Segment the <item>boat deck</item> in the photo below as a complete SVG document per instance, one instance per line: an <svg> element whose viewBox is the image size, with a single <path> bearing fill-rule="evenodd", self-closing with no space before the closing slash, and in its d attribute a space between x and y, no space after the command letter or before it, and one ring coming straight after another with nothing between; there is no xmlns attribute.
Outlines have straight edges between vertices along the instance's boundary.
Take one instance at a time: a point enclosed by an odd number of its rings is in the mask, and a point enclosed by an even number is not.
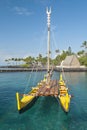
<svg viewBox="0 0 87 130"><path fill-rule="evenodd" d="M58 87L59 89L58 85L58 81L56 80L52 80L51 79L50 84L43 83L42 85L38 90L35 95L36 96L53 96L57 97L58 95Z"/></svg>

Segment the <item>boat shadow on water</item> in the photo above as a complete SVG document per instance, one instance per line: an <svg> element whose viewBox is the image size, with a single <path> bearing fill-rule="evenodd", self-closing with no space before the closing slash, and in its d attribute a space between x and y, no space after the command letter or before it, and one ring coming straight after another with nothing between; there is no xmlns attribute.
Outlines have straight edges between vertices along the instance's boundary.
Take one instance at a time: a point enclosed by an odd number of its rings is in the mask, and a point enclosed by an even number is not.
<svg viewBox="0 0 87 130"><path fill-rule="evenodd" d="M41 104L40 105L40 114L42 110L42 113L49 114L51 111L52 113L52 110L56 112L58 112L59 106L59 105L55 97L47 96L48 97L44 97Z"/></svg>
<svg viewBox="0 0 87 130"><path fill-rule="evenodd" d="M51 111L49 110L53 107L56 109L54 110L58 110L59 105L56 99L57 98L46 96L48 97L44 97L43 100L43 102L41 104L41 111L45 111L45 113L47 113ZM40 97L35 97L32 101L32 102L28 104L23 108L20 110L19 109L19 114L21 114L27 111L33 107L37 102L38 98L42 98Z"/></svg>
<svg viewBox="0 0 87 130"><path fill-rule="evenodd" d="M45 111L45 114L49 114L50 113L52 109L57 112L61 111L59 110L62 109L60 103L57 98L53 97L52 97L46 96L48 97L44 97L42 100L42 103L40 103L41 108L40 106L40 113L42 111L43 114ZM30 102L32 103L28 103L25 107L20 110L19 109L19 114L21 114L27 111L33 107L37 102L37 100L40 101L38 99L42 98L40 97L36 97ZM64 111L64 112L67 116L68 113Z"/></svg>
<svg viewBox="0 0 87 130"><path fill-rule="evenodd" d="M39 97L35 97L33 100L20 110L19 109L19 114L21 114L27 111L31 108L32 108L34 104L35 104Z"/></svg>

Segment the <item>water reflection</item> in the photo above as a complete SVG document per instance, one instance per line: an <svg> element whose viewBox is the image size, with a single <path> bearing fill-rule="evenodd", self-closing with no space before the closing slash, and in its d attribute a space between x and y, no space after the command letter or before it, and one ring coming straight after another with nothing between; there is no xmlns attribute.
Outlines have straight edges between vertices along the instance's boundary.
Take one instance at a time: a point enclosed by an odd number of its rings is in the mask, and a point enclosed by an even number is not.
<svg viewBox="0 0 87 130"><path fill-rule="evenodd" d="M85 72L65 72L64 75L65 79L68 83L69 84L75 85L82 81L84 78L85 80L86 74Z"/></svg>

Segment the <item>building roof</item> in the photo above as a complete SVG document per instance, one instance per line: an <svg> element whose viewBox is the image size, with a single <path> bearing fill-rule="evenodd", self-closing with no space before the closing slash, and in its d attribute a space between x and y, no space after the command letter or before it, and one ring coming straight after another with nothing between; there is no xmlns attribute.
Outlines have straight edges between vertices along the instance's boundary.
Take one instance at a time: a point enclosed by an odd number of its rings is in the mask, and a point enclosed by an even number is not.
<svg viewBox="0 0 87 130"><path fill-rule="evenodd" d="M80 65L80 63L76 55L69 55L71 56L67 56L63 62L62 65L65 66L72 66L79 67Z"/></svg>

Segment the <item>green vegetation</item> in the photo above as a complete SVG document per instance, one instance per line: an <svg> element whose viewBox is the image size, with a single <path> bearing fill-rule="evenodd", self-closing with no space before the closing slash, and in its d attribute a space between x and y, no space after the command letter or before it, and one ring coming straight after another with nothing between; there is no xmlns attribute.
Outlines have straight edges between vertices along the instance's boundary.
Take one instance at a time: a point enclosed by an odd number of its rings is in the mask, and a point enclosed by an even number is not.
<svg viewBox="0 0 87 130"><path fill-rule="evenodd" d="M67 51L64 51L64 49L60 55L59 53L53 61L54 65L60 65L61 61L65 59L67 55L68 56L74 54L71 49L71 47L69 47Z"/></svg>
<svg viewBox="0 0 87 130"><path fill-rule="evenodd" d="M87 56L81 56L79 59L81 65L83 65L87 66Z"/></svg>
<svg viewBox="0 0 87 130"><path fill-rule="evenodd" d="M83 49L85 50L80 51L77 53L79 56L79 60L81 65L83 65L87 66L87 41L85 41L83 42L81 47L85 48Z"/></svg>
<svg viewBox="0 0 87 130"><path fill-rule="evenodd" d="M57 50L55 50L56 56L54 59L50 59L50 63L56 66L56 65L60 65L61 61L65 59L67 55L68 56L73 54L77 55L77 56L79 60L81 65L83 65L87 66L87 41L85 41L83 42L81 47L83 47L83 50L81 50L76 54L73 52L72 51L71 47L68 47L68 50L64 51L64 49L60 55L60 53L59 49ZM27 56L29 57L23 58L14 58L4 60L6 61L8 65L9 65L12 61L13 65L19 66L19 65L23 67L29 67L42 66L46 66L47 62L47 57L43 57L42 54L39 54L38 57L34 58L36 57Z"/></svg>

